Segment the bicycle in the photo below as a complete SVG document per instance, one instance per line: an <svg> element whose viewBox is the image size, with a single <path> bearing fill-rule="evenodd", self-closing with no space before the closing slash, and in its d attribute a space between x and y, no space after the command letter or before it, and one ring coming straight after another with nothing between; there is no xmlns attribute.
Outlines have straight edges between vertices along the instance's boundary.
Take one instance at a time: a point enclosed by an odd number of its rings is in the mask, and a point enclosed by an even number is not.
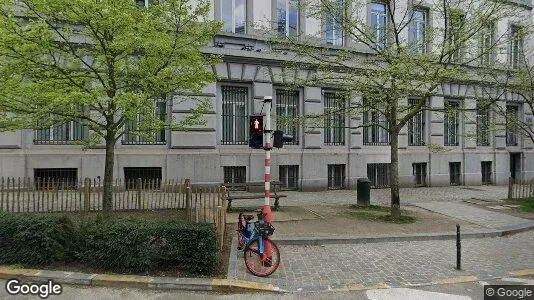
<svg viewBox="0 0 534 300"><path fill-rule="evenodd" d="M254 217L251 215L245 215L240 212L238 219L238 239L239 243L238 250L244 250L244 260L247 268L254 276L264 277L268 276L275 272L279 265L280 261L280 253L276 244L268 238L274 231L274 227L269 223L263 222L263 215L260 211L258 214L258 221L254 222L254 226L253 228L250 222ZM265 253L268 248L270 253Z"/></svg>

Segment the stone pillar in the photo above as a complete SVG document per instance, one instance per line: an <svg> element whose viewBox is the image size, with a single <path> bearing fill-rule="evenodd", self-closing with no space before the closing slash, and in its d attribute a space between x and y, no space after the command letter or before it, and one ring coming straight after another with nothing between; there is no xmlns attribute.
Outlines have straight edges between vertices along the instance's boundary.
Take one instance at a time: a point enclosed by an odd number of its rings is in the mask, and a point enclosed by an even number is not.
<svg viewBox="0 0 534 300"><path fill-rule="evenodd" d="M304 103L303 107L302 114L308 116L308 115L324 113L323 112L322 92L321 88L315 87L304 87ZM304 131L303 144L304 148L309 149L320 149L323 144L323 129L321 128L324 121L320 120L318 122L320 127L314 127L314 125L308 124L304 125Z"/></svg>

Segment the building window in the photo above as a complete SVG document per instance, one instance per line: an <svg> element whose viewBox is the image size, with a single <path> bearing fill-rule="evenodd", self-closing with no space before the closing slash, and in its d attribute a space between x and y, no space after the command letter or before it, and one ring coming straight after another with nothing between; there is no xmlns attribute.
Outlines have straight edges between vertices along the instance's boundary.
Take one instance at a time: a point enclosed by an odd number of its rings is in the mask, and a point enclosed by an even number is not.
<svg viewBox="0 0 534 300"><path fill-rule="evenodd" d="M162 176L162 167L124 167L124 176L125 182L127 189L133 189L138 188L140 183L143 189L159 189L161 184Z"/></svg>
<svg viewBox="0 0 534 300"><path fill-rule="evenodd" d="M481 65L485 66L492 65L494 58L494 49L493 51L495 40L494 42L495 32L495 22L490 22L484 26L481 30L480 51L480 55L481 55L480 59Z"/></svg>
<svg viewBox="0 0 534 300"><path fill-rule="evenodd" d="M427 52L427 46L426 39L427 41L426 33L426 29L428 21L428 10L420 8L416 8L413 10L412 21L410 31L410 43L412 51L418 53L423 54Z"/></svg>
<svg viewBox="0 0 534 300"><path fill-rule="evenodd" d="M299 115L299 103L300 99L299 95L299 91L278 89L276 91L276 113L277 117L282 121L277 124L277 130L281 130L286 134L291 135L294 137L292 142L286 142L283 144L298 145L299 143L299 126L295 122Z"/></svg>
<svg viewBox="0 0 534 300"><path fill-rule="evenodd" d="M299 19L298 0L277 0L277 31L280 35L293 36L297 36L299 32Z"/></svg>
<svg viewBox="0 0 534 300"><path fill-rule="evenodd" d="M245 183L246 181L246 167L244 166L225 166L224 168L223 166L224 178L224 183Z"/></svg>
<svg viewBox="0 0 534 300"><path fill-rule="evenodd" d="M283 165L279 166L279 181L281 182L283 190L284 189L294 190L298 189L299 167L298 165Z"/></svg>
<svg viewBox="0 0 534 300"><path fill-rule="evenodd" d="M488 108L484 105L480 103L477 103L477 109L476 107L477 113L476 117L477 135L477 146L490 146L489 134L490 128L489 123L490 121Z"/></svg>
<svg viewBox="0 0 534 300"><path fill-rule="evenodd" d="M449 49L450 57L452 62L460 62L463 57L463 50L464 42L465 38L463 34L465 25L465 13L458 9L451 9L448 27L448 39L450 50Z"/></svg>
<svg viewBox="0 0 534 300"><path fill-rule="evenodd" d="M506 105L506 142L507 146L518 146L518 133L519 111L519 106L515 105Z"/></svg>
<svg viewBox="0 0 534 300"><path fill-rule="evenodd" d="M425 111L423 110L418 113L412 118L408 122L408 146L425 146ZM410 106L417 105L421 99L407 99Z"/></svg>
<svg viewBox="0 0 534 300"><path fill-rule="evenodd" d="M154 0L138 0L136 1L139 7L144 8L142 7L147 8L155 2Z"/></svg>
<svg viewBox="0 0 534 300"><path fill-rule="evenodd" d="M343 164L329 164L328 167L328 188L331 189L341 189L345 188L345 165Z"/></svg>
<svg viewBox="0 0 534 300"><path fill-rule="evenodd" d="M374 111L365 111L363 114L363 131L364 145L389 145L389 131L388 133L389 124L385 116L376 110ZM366 100L365 98L363 106L366 107Z"/></svg>
<svg viewBox="0 0 534 300"><path fill-rule="evenodd" d="M246 25L246 0L221 0L221 13L223 24L223 31L231 33L245 33Z"/></svg>
<svg viewBox="0 0 534 300"><path fill-rule="evenodd" d="M325 116L324 133L324 143L327 145L345 145L345 102L346 98L342 95L337 93L324 91L323 95L324 111Z"/></svg>
<svg viewBox="0 0 534 300"><path fill-rule="evenodd" d="M373 163L371 164L367 164L367 176L370 181L373 188L382 188L389 187L390 183L390 163Z"/></svg>
<svg viewBox="0 0 534 300"><path fill-rule="evenodd" d="M371 32L374 42L378 50L384 50L386 46L387 40L387 9L386 4L382 3L371 3L371 18L370 22Z"/></svg>
<svg viewBox="0 0 534 300"><path fill-rule="evenodd" d="M482 184L485 185L491 185L492 183L492 162L490 161L482 161L481 164L482 180Z"/></svg>
<svg viewBox="0 0 534 300"><path fill-rule="evenodd" d="M510 29L510 45L509 58L512 68L519 68L523 62L524 58L524 49L523 30L521 27L512 25Z"/></svg>
<svg viewBox="0 0 534 300"><path fill-rule="evenodd" d="M411 166L413 166L413 172L415 183L414 181L415 186L426 186L426 175L427 163L415 163Z"/></svg>
<svg viewBox="0 0 534 300"><path fill-rule="evenodd" d="M327 44L341 46L343 45L343 30L344 8L344 0L336 0L336 7L327 7L327 11L325 23L325 37Z"/></svg>
<svg viewBox="0 0 534 300"><path fill-rule="evenodd" d="M63 144L72 144L81 141L87 137L87 130L84 126L79 123L72 121L59 125L53 125L49 127L34 130L34 138L33 140L34 144L54 144L58 145Z"/></svg>
<svg viewBox="0 0 534 300"><path fill-rule="evenodd" d="M77 168L34 168L34 182L37 189L52 189L56 188L61 189L72 189L77 187Z"/></svg>
<svg viewBox="0 0 534 300"><path fill-rule="evenodd" d="M226 86L221 86L222 96L222 144L226 144L243 145L248 144L247 135L247 113L248 91L248 87Z"/></svg>
<svg viewBox="0 0 534 300"><path fill-rule="evenodd" d="M460 122L459 107L460 105L458 101L446 101L445 105L444 120L444 146L459 146L459 128Z"/></svg>
<svg viewBox="0 0 534 300"><path fill-rule="evenodd" d="M138 131L139 125L143 118L142 114L138 112L136 121L129 121L125 122L125 128L123 137L122 144L127 145L155 145L153 144L161 145L166 144L166 131L163 127L159 132L154 133L150 133L150 138L144 134ZM163 122L165 122L167 117L166 101L161 99L155 101L154 108L154 113L157 118Z"/></svg>
<svg viewBox="0 0 534 300"><path fill-rule="evenodd" d="M452 185L461 185L461 163L459 162L449 162L450 183Z"/></svg>

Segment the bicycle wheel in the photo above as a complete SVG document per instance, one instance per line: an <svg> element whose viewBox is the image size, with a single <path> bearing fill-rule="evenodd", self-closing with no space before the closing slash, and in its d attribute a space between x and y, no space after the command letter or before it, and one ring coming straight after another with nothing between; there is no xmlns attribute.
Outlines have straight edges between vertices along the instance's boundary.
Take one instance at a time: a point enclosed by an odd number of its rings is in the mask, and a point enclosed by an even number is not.
<svg viewBox="0 0 534 300"><path fill-rule="evenodd" d="M264 239L264 249L270 248L270 253L259 253L259 244L258 240L255 240L248 245L246 247L244 251L244 258L245 264L247 268L252 274L256 276L263 277L268 276L275 272L279 265L280 261L280 253L278 248L275 243L268 239Z"/></svg>

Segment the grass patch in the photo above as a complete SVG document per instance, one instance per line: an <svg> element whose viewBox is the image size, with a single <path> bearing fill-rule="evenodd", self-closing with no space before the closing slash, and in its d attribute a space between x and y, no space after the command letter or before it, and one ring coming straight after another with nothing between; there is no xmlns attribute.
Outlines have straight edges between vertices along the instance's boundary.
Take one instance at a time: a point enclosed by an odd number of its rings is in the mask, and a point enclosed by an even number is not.
<svg viewBox="0 0 534 300"><path fill-rule="evenodd" d="M534 213L534 197L530 197L530 198L521 199L517 199L511 200L506 201L507 204L513 204L520 205L520 207L518 208L520 211Z"/></svg>
<svg viewBox="0 0 534 300"><path fill-rule="evenodd" d="M396 219L392 218L390 214L390 207L375 205L371 205L364 207L359 206L355 205L350 205L351 210L347 214L360 220L364 220L397 224L410 224L416 222L416 218L412 214L411 212L405 210L401 210L401 216Z"/></svg>

